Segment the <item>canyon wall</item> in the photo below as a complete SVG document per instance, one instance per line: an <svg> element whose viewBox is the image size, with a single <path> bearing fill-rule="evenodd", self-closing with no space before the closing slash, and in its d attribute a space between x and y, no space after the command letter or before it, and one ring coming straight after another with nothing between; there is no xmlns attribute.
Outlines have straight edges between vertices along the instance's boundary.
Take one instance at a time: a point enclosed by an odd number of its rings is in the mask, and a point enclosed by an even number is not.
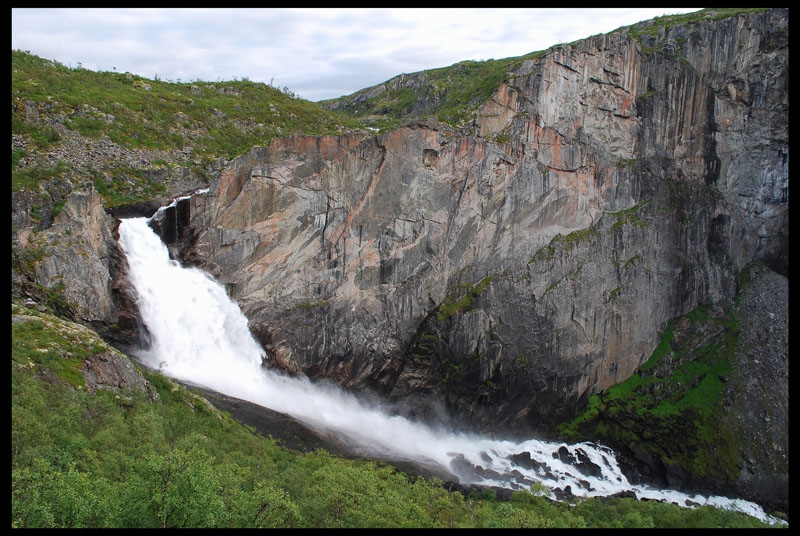
<svg viewBox="0 0 800 536"><path fill-rule="evenodd" d="M482 429L547 433L589 396L629 378L652 352L667 321L700 305L734 297L741 268L761 262L788 276L788 18L784 9L670 28L640 43L620 32L556 47L522 65L478 112L468 132L431 121L407 126L378 135L354 134L332 137L290 136L231 161L209 192L191 198L181 233L180 256L213 272L239 303L269 354L268 362L287 371L329 378L354 389L370 390L395 401L414 399L412 414L434 419L442 405Z"/></svg>

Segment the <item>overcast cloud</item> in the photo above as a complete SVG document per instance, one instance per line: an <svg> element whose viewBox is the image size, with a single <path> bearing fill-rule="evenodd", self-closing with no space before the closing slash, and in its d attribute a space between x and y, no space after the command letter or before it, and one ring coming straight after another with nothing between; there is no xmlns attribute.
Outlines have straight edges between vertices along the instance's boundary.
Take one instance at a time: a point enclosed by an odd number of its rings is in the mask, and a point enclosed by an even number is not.
<svg viewBox="0 0 800 536"><path fill-rule="evenodd" d="M12 50L22 50L66 65L100 71L130 72L145 78L177 82L249 80L287 88L304 99L316 101L342 96L383 82L397 75L452 65L460 61L498 59L519 56L602 33L662 15L691 12L700 8L472 8L372 8L285 8L13 8L12 13Z"/></svg>

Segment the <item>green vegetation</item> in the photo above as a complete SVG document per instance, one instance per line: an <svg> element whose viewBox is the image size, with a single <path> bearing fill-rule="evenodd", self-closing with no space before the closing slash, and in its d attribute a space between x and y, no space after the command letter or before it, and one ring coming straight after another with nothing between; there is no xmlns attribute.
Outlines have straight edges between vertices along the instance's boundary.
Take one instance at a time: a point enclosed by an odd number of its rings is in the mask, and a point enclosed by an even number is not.
<svg viewBox="0 0 800 536"><path fill-rule="evenodd" d="M618 286L608 291L603 291L604 302L607 303L611 302L614 298L618 295L622 288L621 286Z"/></svg>
<svg viewBox="0 0 800 536"><path fill-rule="evenodd" d="M641 255L637 253L637 254L625 261L626 262L622 265L622 269L626 269L632 265L632 264L641 259Z"/></svg>
<svg viewBox="0 0 800 536"><path fill-rule="evenodd" d="M317 104L297 98L290 92L265 84L241 80L213 83L196 81L188 83L148 80L126 73L92 71L79 67L72 69L55 62L42 59L23 51L14 50L12 54L12 103L29 101L42 108L41 113L60 114L64 117L64 126L89 138L98 138L105 135L123 147L157 149L168 151L182 150L187 142L187 135L191 135L194 158L216 159L220 156L231 158L244 153L254 146L267 144L276 135L296 133L317 134L339 134L343 126L357 128L357 123L344 116L323 110ZM29 134L40 129L25 122L25 106L18 106L12 117L12 133ZM51 129L44 129L43 134L49 144L57 143L58 135L48 134Z"/></svg>
<svg viewBox="0 0 800 536"><path fill-rule="evenodd" d="M639 101L643 101L648 99L657 94L654 90L650 90L638 96L637 100Z"/></svg>
<svg viewBox="0 0 800 536"><path fill-rule="evenodd" d="M21 169L12 163L12 192L24 190L38 191L40 184L54 179L65 178L72 168L66 162L60 161L54 167L36 167ZM18 154L16 159L18 162L20 154Z"/></svg>
<svg viewBox="0 0 800 536"><path fill-rule="evenodd" d="M440 93L443 97L440 104L435 111L436 116L440 121L455 125L459 125L471 119L471 112L476 109L490 98L495 90L506 80L509 72L519 67L524 62L524 57L499 60L489 60L481 62L462 62L453 66L429 71L431 76L440 88Z"/></svg>
<svg viewBox="0 0 800 536"><path fill-rule="evenodd" d="M474 285L468 284L463 284L458 286L455 292L446 297L438 309L437 318L440 323L452 315L464 312L470 308L472 304L489 285L495 279L500 276L492 275L484 278Z"/></svg>
<svg viewBox="0 0 800 536"><path fill-rule="evenodd" d="M111 207L134 202L143 198L152 199L166 192L166 186L151 173L121 165L106 174L94 177L93 184L95 189L105 200L105 207Z"/></svg>
<svg viewBox="0 0 800 536"><path fill-rule="evenodd" d="M627 35L635 39L641 43L643 36L656 37L662 28L667 28L679 25L691 25L704 20L718 20L743 14L753 13L762 11L766 11L771 8L710 8L700 10L695 12L657 17L646 23L642 23L617 29L614 33L625 31ZM659 53L663 51L659 48L648 48L642 51L646 53Z"/></svg>
<svg viewBox="0 0 800 536"><path fill-rule="evenodd" d="M624 159L618 159L617 164L618 169L622 169L635 168L639 162L636 158L629 158Z"/></svg>
<svg viewBox="0 0 800 536"><path fill-rule="evenodd" d="M115 351L86 328L12 303L12 332L11 528L182 528L347 527L384 528L631 527L765 527L761 522L744 514L708 507L685 509L673 505L624 499L591 499L570 504L553 502L541 497L542 487L513 493L509 502L498 501L492 489L464 494L447 491L441 481L406 475L389 465L372 461L343 459L321 450L305 453L288 450L272 438L264 438L165 377L148 371L142 373L159 396L152 398L140 393L87 392L80 369L83 360L101 352Z"/></svg>
<svg viewBox="0 0 800 536"><path fill-rule="evenodd" d="M590 241L599 235L592 227L583 228L571 232L565 236L560 234L555 235L548 244L537 250L528 262L530 264L541 261L549 262L553 259L557 251L567 251L571 249L581 242Z"/></svg>
<svg viewBox="0 0 800 536"><path fill-rule="evenodd" d="M363 95L373 87L335 100L346 112L367 122L363 125L381 129L394 128L412 120L422 120L433 117L444 123L458 127L468 123L477 109L490 98L494 91L504 82L510 82L509 74L519 67L523 61L541 56L544 52L536 52L520 57L481 61L464 61L451 66L423 71L409 75L402 75L384 83L388 89L368 99ZM409 86L405 83L410 77L415 82ZM335 102L330 100L320 103L325 106ZM503 138L499 137L498 144Z"/></svg>
<svg viewBox="0 0 800 536"><path fill-rule="evenodd" d="M61 163L54 168L43 159L44 153L59 147L65 141L53 125L57 123L89 140L109 139L124 149L157 150L170 154L170 161L201 181L206 180L206 167L222 158L230 159L245 153L255 146L266 146L275 137L293 134L333 135L361 127L358 120L349 116L324 110L317 104L297 98L291 91L245 80L213 83L196 81L188 83L148 80L126 73L89 71L80 67L72 68L14 49L11 56L12 133L25 139L25 148L12 150L12 192L23 189L35 191L55 176L77 182L93 181L110 206L151 198L165 189L141 170L134 170L121 159L110 158L103 168L73 169ZM23 158L27 166L19 168Z"/></svg>
<svg viewBox="0 0 800 536"><path fill-rule="evenodd" d="M323 307L330 303L330 299L320 300L314 301L308 300L296 306L296 308L301 309L311 309Z"/></svg>
<svg viewBox="0 0 800 536"><path fill-rule="evenodd" d="M40 303L56 314L65 318L74 318L75 304L68 301L65 292L66 288L64 282L58 281L49 287L44 286L36 280L36 266L52 254L40 236L34 233L29 236L30 242L24 247L12 248L12 270L19 274L23 281L19 286L24 289L25 295L34 297Z"/></svg>
<svg viewBox="0 0 800 536"><path fill-rule="evenodd" d="M605 214L615 217L615 221L612 225L611 229L616 230L621 228L627 224L633 225L639 227L646 227L646 225L636 214L640 208L651 202L649 199L641 203L627 209L615 212L609 212Z"/></svg>
<svg viewBox="0 0 800 536"><path fill-rule="evenodd" d="M547 51L537 51L523 56L496 60L476 61L465 61L446 67L398 76L384 83L382 92L376 92L376 87L365 89L348 96L321 102L322 107L328 107L335 102L339 108L362 121L361 126L382 129L394 128L412 120L423 120L433 117L444 123L459 127L467 125L480 105L486 102L502 82L513 83L513 73L524 61L541 57ZM643 36L657 36L660 28L684 24L692 24L702 20L717 20L742 14L766 10L767 8L724 8L702 10L692 13L657 17L649 24L641 24L620 28L614 32L624 31L631 37L641 42ZM656 48L644 52L653 53L661 51ZM640 98L648 98L652 94L643 94ZM500 137L496 141L501 144L505 139Z"/></svg>
<svg viewBox="0 0 800 536"><path fill-rule="evenodd" d="M49 147L61 141L61 136L53 127L47 126L43 128L34 124L27 123L18 115L12 115L12 133L24 135L30 140L33 148L40 151L46 150ZM22 151L15 151L19 154L14 165L18 164L19 157L23 155Z"/></svg>
<svg viewBox="0 0 800 536"><path fill-rule="evenodd" d="M739 334L738 321L732 308L721 317L709 315L710 307L698 307L685 316L670 322L664 330L659 344L634 376L602 393L591 397L585 411L570 423L561 426L560 432L572 439L598 438L619 446L626 445L635 450L644 450L670 465L679 463L697 482L710 477L719 482L734 481L739 473L736 438L719 425L723 409L722 398L725 380L730 373ZM682 338L680 345L675 343L678 326L685 333L697 331L686 327L699 323L709 326L704 333L717 329L721 334L702 347Z"/></svg>
<svg viewBox="0 0 800 536"><path fill-rule="evenodd" d="M578 243L582 241L587 241L598 235L592 228L584 228L586 229L581 229L571 232L564 237L563 238L563 242L567 247L571 247Z"/></svg>

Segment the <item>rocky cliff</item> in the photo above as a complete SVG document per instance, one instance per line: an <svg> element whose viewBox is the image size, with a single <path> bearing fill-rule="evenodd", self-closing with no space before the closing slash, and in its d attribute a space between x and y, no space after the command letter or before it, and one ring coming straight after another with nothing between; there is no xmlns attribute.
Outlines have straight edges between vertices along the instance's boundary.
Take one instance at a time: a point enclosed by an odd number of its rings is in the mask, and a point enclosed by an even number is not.
<svg viewBox="0 0 800 536"><path fill-rule="evenodd" d="M352 388L371 388L394 400L430 396L482 428L547 431L585 399L629 377L652 352L667 321L698 306L734 296L740 270L761 260L783 275L788 268L788 68L786 11L774 11L670 28L643 45L621 32L556 47L539 58L525 62L478 112L468 135L433 122L409 125L380 135L282 138L233 161L208 193L193 198L183 237L184 257L207 267L223 281L243 309L277 367L335 379Z"/></svg>
<svg viewBox="0 0 800 536"><path fill-rule="evenodd" d="M728 303L739 293L742 271L759 265L785 286L788 276L788 9L776 10L674 26L633 38L634 28L555 47L519 65L463 129L426 119L380 134L282 137L229 162L208 190L177 203L157 225L176 257L211 271L239 303L268 354L267 365L317 378L327 377L355 390L375 393L398 404L398 411L432 421L454 416L466 425L490 432L554 435L556 425L574 416L591 397L633 376L657 346L668 322L702 305ZM93 192L73 193L55 226L36 236L42 247L62 247L83 253L36 265L36 279L46 288L63 281L79 318L123 339L136 331L135 305L126 289L123 263L113 236L115 215L153 212L152 207L121 207L105 217ZM780 414L768 429L779 456L788 457L788 381L786 324L775 323L778 351L758 354L774 379L775 398L748 395L747 378L737 375L727 383L731 406L755 404L747 411ZM738 482L752 494L770 481L784 487L785 465L760 466L764 481L743 473ZM787 310L786 293L776 293L756 314ZM742 459L765 441L761 430L737 455ZM751 355L749 371L761 374Z"/></svg>

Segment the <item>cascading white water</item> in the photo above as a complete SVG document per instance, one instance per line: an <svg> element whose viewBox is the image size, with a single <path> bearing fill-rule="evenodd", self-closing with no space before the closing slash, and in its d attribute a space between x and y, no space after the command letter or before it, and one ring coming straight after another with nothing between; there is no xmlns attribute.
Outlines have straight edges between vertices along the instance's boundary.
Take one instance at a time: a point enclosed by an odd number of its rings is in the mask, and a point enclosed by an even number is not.
<svg viewBox="0 0 800 536"><path fill-rule="evenodd" d="M630 484L619 468L613 452L605 447L587 443L569 445L535 440L515 442L436 430L366 405L350 394L333 386L314 383L303 377L290 378L262 367L263 348L251 336L247 320L219 283L197 268L185 268L169 258L168 249L149 226L147 217L122 220L119 228L120 243L127 256L130 280L137 293L142 318L151 336L150 348L138 355L144 364L161 370L164 374L289 415L317 430L331 432L347 441L360 444L364 452L385 460L408 460L440 465L459 477L462 484L477 484L517 489L528 488L538 481L550 490L569 490L578 497L605 496L630 490L638 497L666 501L687 507L706 504L738 510L772 524L783 522L765 514L761 507L751 502L720 497L690 496L680 492Z"/></svg>

